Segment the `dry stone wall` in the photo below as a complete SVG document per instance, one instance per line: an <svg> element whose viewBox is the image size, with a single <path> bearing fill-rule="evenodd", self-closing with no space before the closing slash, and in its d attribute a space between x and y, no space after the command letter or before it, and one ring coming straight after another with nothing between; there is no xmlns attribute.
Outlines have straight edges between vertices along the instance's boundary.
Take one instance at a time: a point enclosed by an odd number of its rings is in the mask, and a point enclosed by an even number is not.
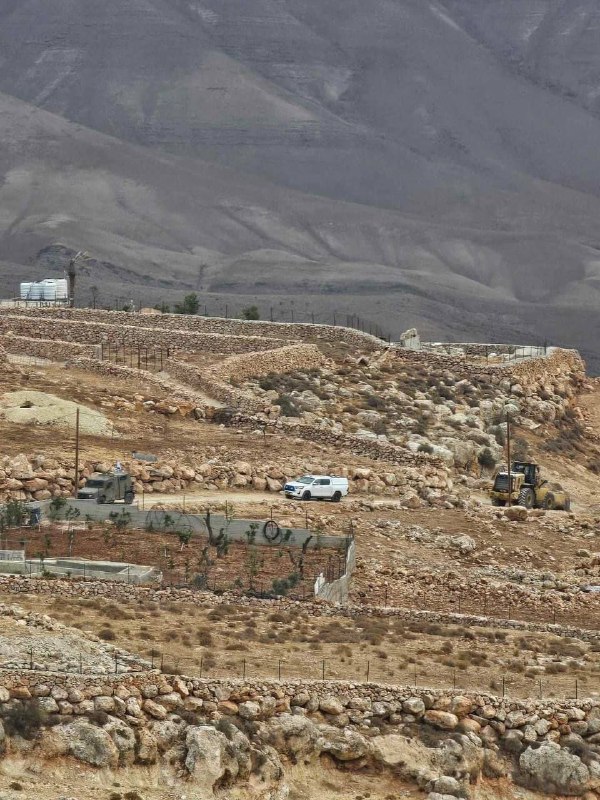
<svg viewBox="0 0 600 800"><path fill-rule="evenodd" d="M8 333L1 337L2 344L6 352L15 355L31 356L56 361L63 361L69 358L80 357L91 359L99 359L101 348L97 345L80 344L75 342L60 340L26 337Z"/></svg>
<svg viewBox="0 0 600 800"><path fill-rule="evenodd" d="M236 388L230 383L230 379L243 379L250 376L258 377L271 373L288 373L297 370L310 370L326 364L326 359L316 346L311 344L300 344L259 352L232 356L215 365L202 370L176 359L170 359L166 365L166 371L176 380L194 387L225 404L247 414L264 414L275 418L279 413L279 407L265 404L248 392Z"/></svg>
<svg viewBox="0 0 600 800"><path fill-rule="evenodd" d="M228 354L250 352L272 349L287 344L284 340L268 339L260 337L240 336L231 336L214 333L191 332L184 330L163 330L152 327L138 327L134 325L127 325L126 321L115 324L77 319L65 319L39 315L34 317L23 315L0 313L0 334L13 333L24 337L71 341L90 344L108 343L134 347L157 348L174 351L179 349L188 352L203 352Z"/></svg>
<svg viewBox="0 0 600 800"><path fill-rule="evenodd" d="M491 383L499 383L504 380L510 380L513 384L520 383L525 387L535 389L542 383L558 379L563 380L567 378L578 380L583 380L585 376L585 365L578 351L559 348L549 348L548 355L525 359L519 362L498 365L468 361L464 356L448 355L397 348L390 352L393 358L399 362L406 364L430 365L446 369L462 379L486 379Z"/></svg>
<svg viewBox="0 0 600 800"><path fill-rule="evenodd" d="M151 315L123 312L86 309L72 309L64 308L48 309L16 308L10 310L11 314L26 316L40 315L67 320L95 321L117 326L134 326L155 328L164 331L181 331L239 337L257 337L297 341L318 339L329 342L345 344L364 350L378 350L386 347L387 343L369 334L341 326L295 323L239 320L188 315L163 314Z"/></svg>
<svg viewBox="0 0 600 800"><path fill-rule="evenodd" d="M313 762L321 756L328 756L332 764L351 770L386 771L427 791L431 800L446 796L437 790L449 788L453 797L467 797L481 778L511 778L524 786L561 795L579 796L600 787L598 744L600 733L600 704L597 700L575 701L516 701L489 695L430 690L411 687L320 681L204 680L196 677L164 675L157 672L99 677L0 671L0 711L25 709L27 704L37 703L48 717L31 748L47 759L70 756L96 768L176 763L190 789L200 780L208 798L217 787L232 786L236 779L247 783L251 773L264 768L260 777L265 783L264 762L270 763L269 784L259 797L286 797L282 763ZM4 748L9 755L18 752L19 742L1 731ZM278 785L282 793L273 794L273 783Z"/></svg>
<svg viewBox="0 0 600 800"><path fill-rule="evenodd" d="M133 476L136 493L149 495L156 494L190 493L233 489L277 493L281 491L286 480L307 471L307 459L293 454L286 458L269 458L268 463L254 463L236 458L215 462L214 458L203 457L187 458L183 464L180 458L164 458L153 464L126 459L122 461L124 468ZM401 498L409 506L422 506L421 497L432 487L449 492L453 486L446 472L440 473L435 469L423 470L395 468L388 465L379 469L348 464L348 458L328 459L318 467L328 472L349 478L351 496L369 494ZM57 459L44 456L20 454L12 458L7 456L0 458L0 499L46 500L57 496L72 497L74 486L74 466L70 459ZM109 471L112 467L111 463L86 460L80 466L80 485L93 471Z"/></svg>

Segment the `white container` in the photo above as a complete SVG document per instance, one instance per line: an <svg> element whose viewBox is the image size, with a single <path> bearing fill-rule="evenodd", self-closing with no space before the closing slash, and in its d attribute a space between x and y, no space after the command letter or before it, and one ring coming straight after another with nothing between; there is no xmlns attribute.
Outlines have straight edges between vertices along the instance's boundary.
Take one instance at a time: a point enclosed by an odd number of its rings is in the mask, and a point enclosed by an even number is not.
<svg viewBox="0 0 600 800"><path fill-rule="evenodd" d="M46 279L41 282L42 295L41 299L45 301L49 301L54 302L56 299L56 279Z"/></svg>
<svg viewBox="0 0 600 800"><path fill-rule="evenodd" d="M32 284L31 282L22 282L20 285L20 299L24 300L28 299Z"/></svg>
<svg viewBox="0 0 600 800"><path fill-rule="evenodd" d="M29 291L27 299L37 301L43 299L44 291L43 287L41 283L32 283Z"/></svg>
<svg viewBox="0 0 600 800"><path fill-rule="evenodd" d="M56 300L68 300L68 283L67 279L56 279Z"/></svg>

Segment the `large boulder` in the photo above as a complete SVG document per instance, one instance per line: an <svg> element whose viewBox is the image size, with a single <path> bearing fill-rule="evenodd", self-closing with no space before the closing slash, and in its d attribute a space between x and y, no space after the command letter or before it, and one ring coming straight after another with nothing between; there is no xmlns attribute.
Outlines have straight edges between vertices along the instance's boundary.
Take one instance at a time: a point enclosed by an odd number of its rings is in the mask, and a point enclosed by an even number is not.
<svg viewBox="0 0 600 800"><path fill-rule="evenodd" d="M303 760L308 760L318 757L323 747L323 738L318 728L312 721L305 717L288 714L281 714L260 726L260 739L272 747L279 753L288 756L294 763Z"/></svg>
<svg viewBox="0 0 600 800"><path fill-rule="evenodd" d="M188 727L186 738L186 750L185 765L194 783L198 784L207 792L212 792L214 786L218 783L222 785L223 781L235 779L239 771L239 766L232 753L227 737L221 732L210 726Z"/></svg>
<svg viewBox="0 0 600 800"><path fill-rule="evenodd" d="M521 506L515 505L517 506L511 506L506 508L504 512L504 516L511 521L520 522L526 522L528 518L528 512L526 508Z"/></svg>
<svg viewBox="0 0 600 800"><path fill-rule="evenodd" d="M523 782L530 787L544 792L568 795L580 795L585 792L590 778L590 773L588 768L577 755L572 754L553 742L543 742L540 747L535 748L529 747L522 753L519 759L519 765Z"/></svg>
<svg viewBox="0 0 600 800"><path fill-rule="evenodd" d="M104 726L104 731L110 736L118 751L120 764L124 765L133 763L135 754L136 740L134 731L124 722L116 717L112 717Z"/></svg>
<svg viewBox="0 0 600 800"><path fill-rule="evenodd" d="M323 725L319 727L324 739L322 751L328 753L335 759L342 762L355 760L364 758L370 755L372 751L372 747L369 741L358 733L348 728L341 729Z"/></svg>
<svg viewBox="0 0 600 800"><path fill-rule="evenodd" d="M83 721L78 721L65 726L62 730L66 740L69 754L81 761L95 767L117 767L119 759L119 750L108 732L98 727Z"/></svg>

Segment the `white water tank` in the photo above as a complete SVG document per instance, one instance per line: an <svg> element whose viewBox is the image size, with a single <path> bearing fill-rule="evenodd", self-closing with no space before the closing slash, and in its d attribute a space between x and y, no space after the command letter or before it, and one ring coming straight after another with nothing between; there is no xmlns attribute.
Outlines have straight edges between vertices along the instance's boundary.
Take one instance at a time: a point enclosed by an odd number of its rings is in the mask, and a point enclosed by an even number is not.
<svg viewBox="0 0 600 800"><path fill-rule="evenodd" d="M52 302L56 300L56 283L57 283L56 279L46 279L41 282L41 288L42 294L41 299L45 301L52 301Z"/></svg>
<svg viewBox="0 0 600 800"><path fill-rule="evenodd" d="M27 300L34 300L38 301L43 299L44 291L43 287L41 283L32 283L29 292Z"/></svg>
<svg viewBox="0 0 600 800"><path fill-rule="evenodd" d="M25 300L29 299L29 296L32 284L31 282L22 282L20 285L20 299Z"/></svg>
<svg viewBox="0 0 600 800"><path fill-rule="evenodd" d="M56 300L68 300L68 283L67 279L56 279Z"/></svg>

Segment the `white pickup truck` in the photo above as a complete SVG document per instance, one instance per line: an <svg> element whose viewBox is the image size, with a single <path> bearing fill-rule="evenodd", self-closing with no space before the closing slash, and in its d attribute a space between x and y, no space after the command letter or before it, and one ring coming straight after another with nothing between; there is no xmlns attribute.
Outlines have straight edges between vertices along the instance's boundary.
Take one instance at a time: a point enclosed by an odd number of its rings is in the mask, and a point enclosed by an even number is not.
<svg viewBox="0 0 600 800"><path fill-rule="evenodd" d="M334 476L316 475L306 475L295 480L286 482L283 490L286 497L290 499L297 499L308 500L315 499L319 500L324 499L329 499L334 502L339 502L343 496L347 496L349 486L348 479Z"/></svg>

